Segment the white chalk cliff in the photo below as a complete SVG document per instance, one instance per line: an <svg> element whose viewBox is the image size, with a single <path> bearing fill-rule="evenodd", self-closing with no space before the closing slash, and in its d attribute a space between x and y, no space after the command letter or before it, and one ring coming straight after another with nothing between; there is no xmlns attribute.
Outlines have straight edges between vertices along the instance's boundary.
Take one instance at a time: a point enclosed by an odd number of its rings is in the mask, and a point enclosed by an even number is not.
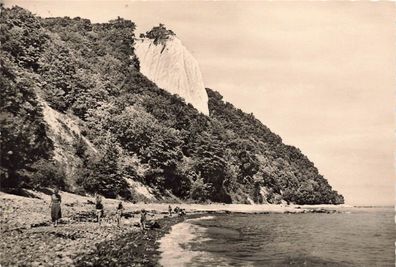
<svg viewBox="0 0 396 267"><path fill-rule="evenodd" d="M209 115L208 102L208 98L203 81L198 62L184 46L180 40L176 36L171 36L165 42L155 44L153 39L145 38L135 40L135 53L139 60L141 73L142 73L159 87L173 94L176 94L185 99L186 103L191 103L196 109L206 115Z"/></svg>

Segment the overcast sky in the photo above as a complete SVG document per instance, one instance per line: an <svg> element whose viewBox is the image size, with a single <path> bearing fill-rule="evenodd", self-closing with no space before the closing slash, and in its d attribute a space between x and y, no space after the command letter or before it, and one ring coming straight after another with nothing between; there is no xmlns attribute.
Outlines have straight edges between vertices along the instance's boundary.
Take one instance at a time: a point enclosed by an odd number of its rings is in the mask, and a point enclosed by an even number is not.
<svg viewBox="0 0 396 267"><path fill-rule="evenodd" d="M394 204L395 177L394 173L394 100L396 56L395 5L390 2L178 2L88 1L13 1L5 0L6 5L17 4L41 16L78 16L88 18L95 22L104 22L119 16L133 20L138 26L137 33L144 32L160 22L175 32L199 62L206 86L219 91L230 102L247 112L251 112L272 130L283 138L284 142L298 147L311 159L334 188L343 194L349 204L375 205Z"/></svg>

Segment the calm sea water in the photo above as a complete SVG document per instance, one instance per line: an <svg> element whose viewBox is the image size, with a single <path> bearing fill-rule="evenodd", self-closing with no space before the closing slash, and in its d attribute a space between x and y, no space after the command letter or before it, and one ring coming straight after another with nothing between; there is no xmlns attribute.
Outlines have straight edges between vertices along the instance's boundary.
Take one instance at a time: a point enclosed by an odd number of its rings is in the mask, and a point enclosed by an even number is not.
<svg viewBox="0 0 396 267"><path fill-rule="evenodd" d="M163 250L160 264L167 266L395 266L395 252L396 230L394 216L394 210L390 208L355 208L347 210L343 209L343 213L327 214L269 214L255 215L235 214L211 216L198 219L188 220L183 223L173 226L172 231L161 240L160 250Z"/></svg>

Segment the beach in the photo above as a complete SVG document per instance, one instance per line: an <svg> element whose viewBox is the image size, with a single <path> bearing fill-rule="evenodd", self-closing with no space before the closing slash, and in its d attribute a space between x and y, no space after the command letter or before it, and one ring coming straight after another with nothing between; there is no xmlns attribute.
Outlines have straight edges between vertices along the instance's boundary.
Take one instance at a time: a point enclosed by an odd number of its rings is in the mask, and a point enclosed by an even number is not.
<svg viewBox="0 0 396 267"><path fill-rule="evenodd" d="M58 227L53 227L50 222L49 201L49 196L41 193L31 193L35 198L12 195L0 192L2 233L1 244L1 266L27 265L38 266L92 266L104 265L108 266L133 265L137 266L146 265L154 265L156 249L156 240L166 232L170 226L183 219L182 217L165 218L160 210L149 210L148 220L153 221L158 221L160 228L154 230L149 229L142 231L138 225L140 208L147 208L144 203L135 205L127 202L123 202L128 219L123 218L121 227L117 227L114 214L119 201L110 199L103 199L105 215L102 225L95 223L93 198L85 197L62 192L62 220Z"/></svg>
<svg viewBox="0 0 396 267"><path fill-rule="evenodd" d="M122 219L122 223L119 228L115 221L116 208L120 200L110 199L103 199L105 217L101 226L96 223L94 215L94 198L77 195L61 191L62 201L62 220L58 227L52 227L50 220L50 196L40 192L28 191L29 197L17 196L0 192L1 212L1 229L2 233L1 244L1 266L19 265L44 266L96 266L100 265L113 266L155 266L159 265L160 254L158 241L176 224L188 219L203 217L209 214L252 213L256 214L281 213L329 212L335 206L318 206L307 208L296 206L270 205L251 205L233 204L229 205L217 204L149 203L137 203L123 202L125 218ZM142 231L139 226L141 208L148 211L148 220L158 223L158 228L148 229ZM186 216L168 216L168 208L169 204L174 208L178 206L186 211Z"/></svg>

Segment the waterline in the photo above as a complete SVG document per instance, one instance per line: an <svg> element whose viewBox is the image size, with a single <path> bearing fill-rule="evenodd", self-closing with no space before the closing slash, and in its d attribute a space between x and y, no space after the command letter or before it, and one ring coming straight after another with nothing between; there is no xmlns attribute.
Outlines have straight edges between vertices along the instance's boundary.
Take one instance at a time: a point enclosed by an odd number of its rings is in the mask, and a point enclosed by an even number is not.
<svg viewBox="0 0 396 267"><path fill-rule="evenodd" d="M170 232L160 239L159 243L160 243L159 249L161 256L159 263L162 266L185 266L192 262L195 257L203 257L206 253L202 251L191 251L191 243L201 242L208 241L208 239L203 237L206 228L193 224L192 223L193 221L209 219L213 219L213 216L206 216L200 218L190 219L178 224L172 226Z"/></svg>

